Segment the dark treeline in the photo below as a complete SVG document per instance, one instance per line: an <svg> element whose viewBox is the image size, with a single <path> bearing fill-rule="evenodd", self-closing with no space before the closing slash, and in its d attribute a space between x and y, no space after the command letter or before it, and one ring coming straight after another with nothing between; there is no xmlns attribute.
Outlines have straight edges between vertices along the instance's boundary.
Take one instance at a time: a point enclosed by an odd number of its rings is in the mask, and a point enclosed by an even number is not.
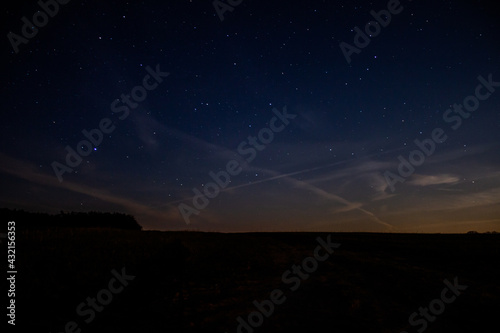
<svg viewBox="0 0 500 333"><path fill-rule="evenodd" d="M58 214L54 215L43 213L28 212L23 210L15 210L4 208L0 208L0 216L2 221L15 221L17 229L30 228L60 228L64 227L77 228L111 228L131 230L141 230L142 228L132 215L120 213L96 212L64 212L62 211Z"/></svg>

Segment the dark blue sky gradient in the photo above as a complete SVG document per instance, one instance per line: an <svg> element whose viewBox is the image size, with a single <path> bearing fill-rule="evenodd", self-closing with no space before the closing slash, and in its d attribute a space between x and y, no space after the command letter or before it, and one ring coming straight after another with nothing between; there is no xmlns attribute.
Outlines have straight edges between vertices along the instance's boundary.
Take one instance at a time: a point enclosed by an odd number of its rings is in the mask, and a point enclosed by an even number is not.
<svg viewBox="0 0 500 333"><path fill-rule="evenodd" d="M402 9L348 64L339 46L342 41L353 45L354 26L362 28L373 19L369 12L387 9L387 1L271 1L244 1L220 20L211 1L71 1L60 9L17 54L6 36L10 32L20 34L23 15L31 19L39 7L35 1L8 3L3 15L2 89L4 98L0 142L0 206L47 212L103 210L132 213L146 229L228 231L315 231L448 232L500 230L500 87L495 90L455 131L442 117L446 110L475 92L479 76L500 82L499 16L493 1L401 1ZM84 137L82 131L97 128L102 118L112 119L115 129L60 182L51 166L52 162L64 163L68 144L73 150ZM222 171L233 158L243 167L240 173L186 224L179 210L180 203L193 207L193 187L202 191L211 180L209 173ZM429 139L434 128L442 128L447 137L403 183L397 183L393 193L385 177L387 170L397 175L400 155L406 159L416 147L413 141ZM270 125L274 107L281 113L284 107L295 116L249 164L238 151L238 145ZM169 73L123 121L111 109L111 103L142 83L148 66Z"/></svg>

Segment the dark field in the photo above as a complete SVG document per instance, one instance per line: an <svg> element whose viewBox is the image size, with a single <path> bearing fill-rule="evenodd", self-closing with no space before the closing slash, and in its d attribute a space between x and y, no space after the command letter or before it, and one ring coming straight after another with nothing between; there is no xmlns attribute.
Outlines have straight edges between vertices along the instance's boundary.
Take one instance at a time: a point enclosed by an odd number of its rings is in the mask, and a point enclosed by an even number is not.
<svg viewBox="0 0 500 333"><path fill-rule="evenodd" d="M62 229L49 231L33 230L17 231L16 331L23 328L23 332L64 332L67 322L74 321L78 327L69 327L68 332L144 332L237 332L239 315L248 322L248 315L257 309L252 302L268 300L272 291L278 288L284 292L279 305L274 305L274 313L263 317L263 323L252 331L259 332L412 332L423 331L423 324L409 325L409 316L435 299L440 299L445 279L452 283L458 276L458 284L469 286L430 322L424 332L460 332L475 333L498 332L498 316L500 312L500 234L443 235L326 233L263 233L229 234L186 232L160 232L87 229ZM326 240L329 234L333 242L342 244L299 284L284 281L281 276L295 264L300 265L305 258L313 256L318 236ZM122 268L134 278L87 322L91 315L78 315L75 308L89 297L94 298L101 290L106 289L114 276L111 271L121 272ZM323 248L320 253L323 257L327 253ZM240 332L252 332L241 327ZM453 294L450 290L446 297L451 298Z"/></svg>

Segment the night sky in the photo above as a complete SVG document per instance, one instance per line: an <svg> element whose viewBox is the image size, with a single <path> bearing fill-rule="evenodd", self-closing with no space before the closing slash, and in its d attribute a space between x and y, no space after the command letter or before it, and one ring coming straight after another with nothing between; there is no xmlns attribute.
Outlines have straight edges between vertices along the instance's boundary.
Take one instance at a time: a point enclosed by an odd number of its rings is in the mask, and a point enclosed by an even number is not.
<svg viewBox="0 0 500 333"><path fill-rule="evenodd" d="M321 1L73 1L56 7L48 0L48 14L38 13L42 8L35 0L5 3L2 20L2 116L0 136L0 207L55 213L62 211L114 211L132 214L145 229L220 231L322 231L435 232L500 231L500 18L495 1Z"/></svg>

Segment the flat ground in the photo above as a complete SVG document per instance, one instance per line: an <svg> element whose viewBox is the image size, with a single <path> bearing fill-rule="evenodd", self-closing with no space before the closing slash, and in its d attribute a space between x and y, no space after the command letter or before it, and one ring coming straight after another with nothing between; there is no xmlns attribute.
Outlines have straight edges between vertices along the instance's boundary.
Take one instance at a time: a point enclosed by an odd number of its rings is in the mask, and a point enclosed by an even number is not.
<svg viewBox="0 0 500 333"><path fill-rule="evenodd" d="M242 332L309 332L416 332L424 327L423 320L416 326L410 326L409 316L441 296L445 278L451 282L457 277L459 284L469 286L429 322L425 332L459 332L476 333L497 332L500 306L500 235L478 234L455 235L331 233L263 233L229 234L186 232L143 232L88 229L46 231L17 231L18 280L16 285L17 321L16 329L25 328L24 332L63 332L67 322L74 321L82 332L237 332L238 316L248 321L248 315L256 310L254 300L261 302L269 298L272 290L280 289L286 298L269 317L264 317L261 326ZM75 309L89 297L94 297L110 283L113 270L136 276L86 323L91 314L79 315ZM333 242L342 245L303 280L293 273L286 276L291 280L282 280L283 273L313 254L319 237L326 240L329 234Z"/></svg>

